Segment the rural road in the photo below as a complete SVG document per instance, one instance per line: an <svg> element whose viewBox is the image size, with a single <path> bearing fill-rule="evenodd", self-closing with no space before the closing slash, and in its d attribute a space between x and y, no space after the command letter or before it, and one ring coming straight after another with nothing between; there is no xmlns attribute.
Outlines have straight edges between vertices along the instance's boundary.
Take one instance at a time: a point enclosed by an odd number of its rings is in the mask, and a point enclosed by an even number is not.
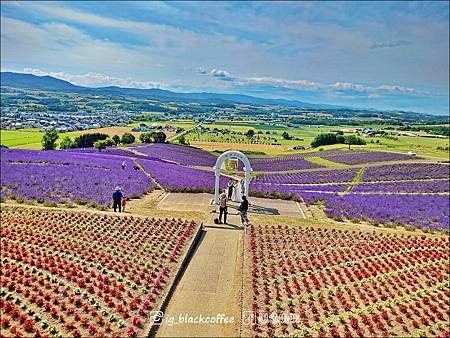
<svg viewBox="0 0 450 338"><path fill-rule="evenodd" d="M171 142L176 139L182 135L183 135L201 126L203 124L201 123L198 124L191 128L183 131L183 132L177 134L166 140L169 142Z"/></svg>

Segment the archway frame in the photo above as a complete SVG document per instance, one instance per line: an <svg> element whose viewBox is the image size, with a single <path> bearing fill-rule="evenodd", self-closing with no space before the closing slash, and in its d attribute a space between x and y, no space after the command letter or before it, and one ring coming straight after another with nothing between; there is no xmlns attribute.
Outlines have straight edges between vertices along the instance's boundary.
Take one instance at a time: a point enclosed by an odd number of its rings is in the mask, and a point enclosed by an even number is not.
<svg viewBox="0 0 450 338"><path fill-rule="evenodd" d="M220 183L221 168L225 160L232 159L237 159L244 163L245 183L245 192L248 197L249 187L251 177L251 173L253 170L251 166L250 162L246 155L239 151L234 150L230 150L221 154L218 158L214 167L213 167L215 174L215 184L214 203L217 204L219 203Z"/></svg>

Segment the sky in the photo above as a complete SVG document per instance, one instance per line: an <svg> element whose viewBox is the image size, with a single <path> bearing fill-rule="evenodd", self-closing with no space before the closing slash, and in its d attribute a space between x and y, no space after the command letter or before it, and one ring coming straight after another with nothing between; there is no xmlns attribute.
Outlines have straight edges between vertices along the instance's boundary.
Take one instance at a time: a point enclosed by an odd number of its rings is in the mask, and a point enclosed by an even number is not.
<svg viewBox="0 0 450 338"><path fill-rule="evenodd" d="M112 85L143 88L159 88L182 92L202 92L237 93L269 98L282 98L314 103L321 103L387 110L402 110L444 115L449 115L449 1L422 2L225 2L109 2L79 1L69 2L1 1L1 70L54 76L76 84L94 87Z"/></svg>

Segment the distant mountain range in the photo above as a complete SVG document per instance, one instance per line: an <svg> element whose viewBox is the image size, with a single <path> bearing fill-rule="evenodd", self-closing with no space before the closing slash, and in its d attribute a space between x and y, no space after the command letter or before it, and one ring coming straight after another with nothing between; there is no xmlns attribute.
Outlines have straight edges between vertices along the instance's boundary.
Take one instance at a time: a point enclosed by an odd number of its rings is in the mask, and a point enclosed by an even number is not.
<svg viewBox="0 0 450 338"><path fill-rule="evenodd" d="M80 86L75 85L67 81L49 76L37 76L30 74L7 72L1 72L0 85L20 88L66 92L74 92L98 95L118 95L129 96L146 99L153 99L163 101L198 101L216 103L235 103L261 105L275 105L294 106L299 108L314 109L351 109L348 107L333 105L308 103L294 100L278 99L269 99L239 94L233 94L211 93L204 92L198 93L182 93L154 88L149 89L129 88L124 88L115 86L101 87L96 88Z"/></svg>

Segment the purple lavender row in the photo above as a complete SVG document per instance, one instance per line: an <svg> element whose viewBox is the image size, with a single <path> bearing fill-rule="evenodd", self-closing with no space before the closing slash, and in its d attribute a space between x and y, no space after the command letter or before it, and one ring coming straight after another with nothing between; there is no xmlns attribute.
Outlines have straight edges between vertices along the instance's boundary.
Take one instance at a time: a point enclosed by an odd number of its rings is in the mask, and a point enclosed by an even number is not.
<svg viewBox="0 0 450 338"><path fill-rule="evenodd" d="M110 155L124 157L131 159L150 159L152 160L165 161L162 159L145 155L136 154L131 151L132 148L129 148L130 150L119 148L112 147L108 147L100 151L94 148L78 148L74 149L60 150L61 151L65 151L77 153L86 153L91 154L94 156L106 156Z"/></svg>
<svg viewBox="0 0 450 338"><path fill-rule="evenodd" d="M307 184L316 183L334 183L349 182L353 179L355 175L359 168L350 168L348 169L344 169L322 170L303 172L294 173L266 174L258 175L253 182L258 183L281 184L299 184L303 183Z"/></svg>
<svg viewBox="0 0 450 338"><path fill-rule="evenodd" d="M213 192L214 188L215 177L213 171L207 171L194 168L186 167L174 164L149 160L140 160L137 161L142 164L146 171L150 172L160 185L170 191L185 192ZM225 188L228 180L224 177L220 177L220 188Z"/></svg>
<svg viewBox="0 0 450 338"><path fill-rule="evenodd" d="M339 192L343 192L347 186L347 184L340 184L318 185L294 185L272 184L264 184L252 183L250 187L250 194L254 196L263 197L273 197L278 198L300 200L300 196L305 192L311 191L318 192L332 193Z"/></svg>
<svg viewBox="0 0 450 338"><path fill-rule="evenodd" d="M1 196L5 197L13 195L31 201L61 202L65 201L79 203L93 202L104 207L110 203L112 192L116 186L120 186L125 196L132 198L140 196L154 187L152 180L141 171L136 171L130 166L126 166L125 170L121 169L122 158L110 156L104 157L70 152L54 151L8 150L1 150Z"/></svg>
<svg viewBox="0 0 450 338"><path fill-rule="evenodd" d="M297 170L317 168L323 168L324 166L310 162L304 158L313 157L323 157L326 155L332 155L345 154L349 152L346 150L326 150L322 151L307 153L295 154L284 156L256 156L250 157L251 164L254 171L280 171ZM243 166L240 162L239 165L239 169L242 170Z"/></svg>
<svg viewBox="0 0 450 338"><path fill-rule="evenodd" d="M328 216L337 219L364 220L369 220L384 224L393 224L413 226L422 229L427 229L439 231L445 230L449 231L449 210L450 208L448 195L432 195L406 194L402 195L388 194L370 194L366 195L356 194L351 194L341 195L310 192L303 192L301 195L305 202L309 204L320 200L324 201L326 207L325 211Z"/></svg>
<svg viewBox="0 0 450 338"><path fill-rule="evenodd" d="M352 192L385 192L389 193L402 192L408 192L415 193L413 192L424 193L430 193L449 192L449 181L446 179L442 180L406 181L381 182L371 183L359 183L353 188Z"/></svg>
<svg viewBox="0 0 450 338"><path fill-rule="evenodd" d="M255 171L282 171L295 170L308 169L319 168L323 167L323 166L310 162L302 158L296 158L285 156L287 157L277 157L252 159L251 161L252 169Z"/></svg>
<svg viewBox="0 0 450 338"><path fill-rule="evenodd" d="M330 155L320 157L334 162L346 164L350 165L367 163L376 162L389 161L406 160L414 158L414 157L404 154L393 153L385 152L359 152L355 153L346 153Z"/></svg>
<svg viewBox="0 0 450 338"><path fill-rule="evenodd" d="M388 181L401 180L424 179L448 179L450 176L449 165L434 163L405 163L401 164L386 165L371 167L367 167L364 172L361 179L363 181Z"/></svg>
<svg viewBox="0 0 450 338"><path fill-rule="evenodd" d="M178 163L182 165L195 166L205 166L212 167L216 164L217 157L206 151L197 148L163 143L152 144L152 145L137 147L129 147L132 149L149 156L166 160Z"/></svg>

